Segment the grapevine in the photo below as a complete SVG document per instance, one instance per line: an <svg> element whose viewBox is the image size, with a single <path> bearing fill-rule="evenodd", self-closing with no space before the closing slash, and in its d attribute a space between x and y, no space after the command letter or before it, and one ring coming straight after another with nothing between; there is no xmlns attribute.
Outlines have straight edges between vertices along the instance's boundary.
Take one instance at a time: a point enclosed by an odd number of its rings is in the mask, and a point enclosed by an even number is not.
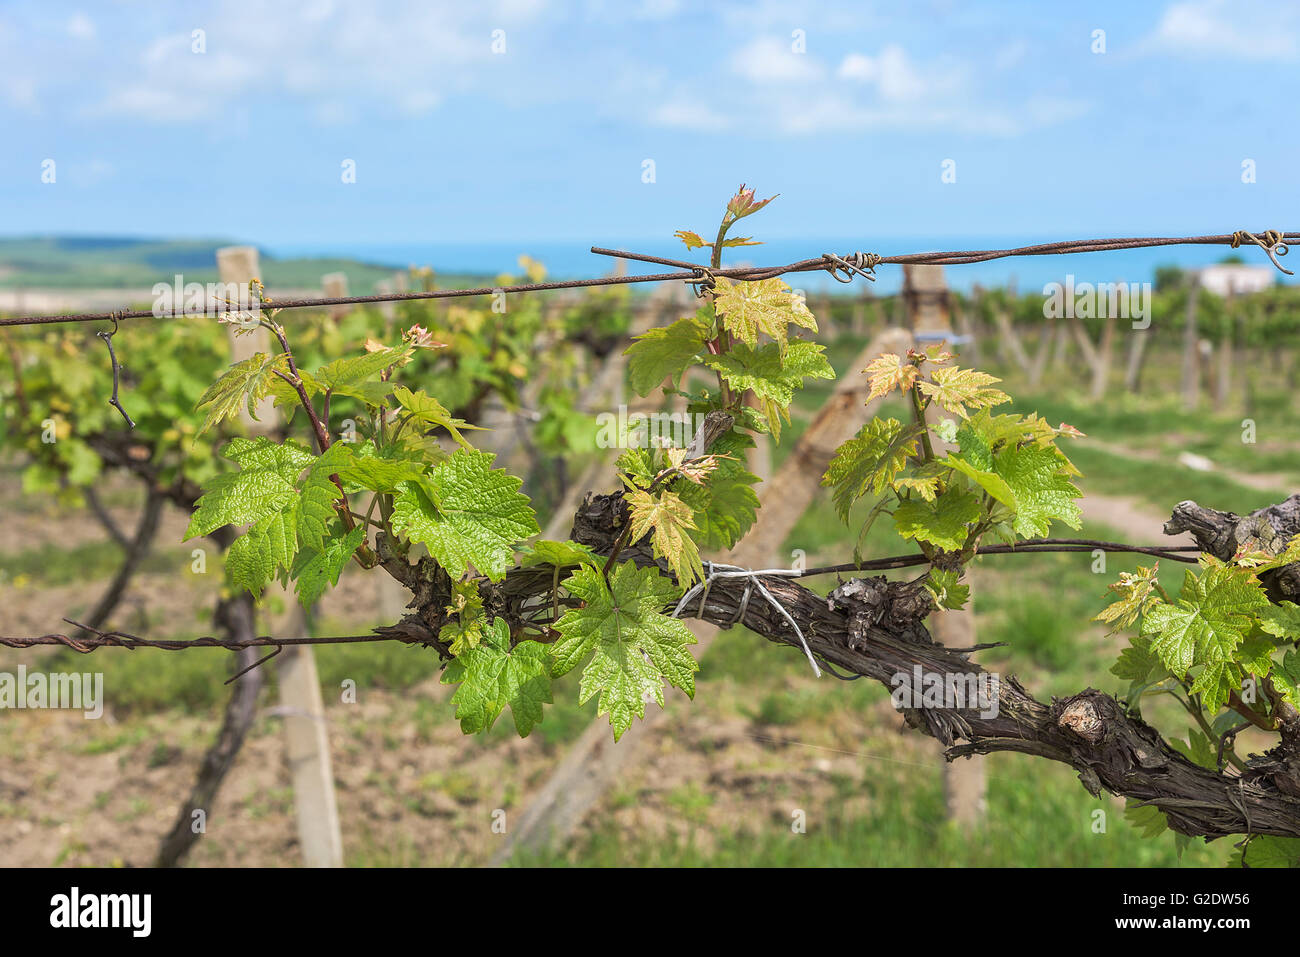
<svg viewBox="0 0 1300 957"><path fill-rule="evenodd" d="M779 275L726 275L723 251L756 243L730 230L771 202L742 187L728 202L713 241L679 230L686 250L708 249L709 265L694 268L701 303L693 313L637 336L627 349L629 385L679 405L700 424L693 440L676 446L626 432L607 494L588 496L565 540L545 540L523 481L476 444L476 418L489 394L519 405L528 354L547 329L539 314L414 313L425 304L404 303L400 328L375 329L351 355L331 359L341 340L327 331L290 329L262 288L258 324L277 345L230 367L200 390L193 367L160 370L156 406L139 410L142 434L157 428L161 481L174 475L198 485L187 540L238 527L224 563L229 587L258 599L278 580L307 607L336 585L347 564L388 574L410 591L409 612L391 631L442 656L458 722L467 734L488 731L507 712L521 737L543 724L559 678L577 671L579 702L595 700L616 741L671 687L695 696L694 638L679 614L729 627L741 623L768 640L800 648L828 670L880 680L913 668L978 676L973 649L949 649L932 640L924 622L934 612L967 604L969 566L983 555L1033 548L1060 526L1081 528L1079 473L1063 447L1079 430L1001 408L1013 402L997 380L939 345L881 355L864 370L872 397L900 396L911 417L875 417L836 451L822 481L846 525L869 503L867 519L849 528L859 543L883 516L918 549L922 572L912 579L851 578L823 596L778 573L714 577L709 556L735 547L754 523L761 504L746 457L757 441L780 440L795 395L811 382L835 378L807 303ZM1089 791L1122 794L1145 826L1208 838L1245 834L1240 862L1300 858L1300 495L1245 518L1182 502L1166 530L1192 532L1203 554L1175 593L1159 580L1159 561L1122 577L1098 619L1132 635L1112 671L1131 684L1124 702L1092 690L1044 704L1008 680L992 717L964 708L907 708L907 723L945 743L949 760L1004 749L1070 764ZM48 453L33 446L32 481L86 483L97 467L89 440ZM1162 735L1143 720L1142 702L1166 693L1178 701L1195 726ZM240 435L239 417L269 398L291 418L283 435ZM1234 737L1246 725L1277 735L1277 746L1264 755L1238 755ZM161 428L185 400L203 417L196 427ZM564 417L563 387L542 383L548 414ZM357 426L346 438L331 429L342 407ZM556 418L546 429L563 444L578 431ZM34 404L19 413L28 434L36 427ZM212 337L212 323L174 336ZM101 434L111 409L85 427ZM49 384L23 376L25 394ZM617 328L593 334L594 343L622 334ZM754 586L772 600L750 602ZM55 369L61 347L48 340ZM946 253L946 262L982 261ZM103 384L87 380L82 397Z"/></svg>

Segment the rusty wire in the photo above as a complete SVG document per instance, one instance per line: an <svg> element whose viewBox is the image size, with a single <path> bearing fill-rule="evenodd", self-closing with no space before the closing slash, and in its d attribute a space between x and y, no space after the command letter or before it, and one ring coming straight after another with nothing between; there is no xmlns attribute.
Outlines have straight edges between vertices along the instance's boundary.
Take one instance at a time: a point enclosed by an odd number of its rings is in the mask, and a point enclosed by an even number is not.
<svg viewBox="0 0 1300 957"><path fill-rule="evenodd" d="M198 648L218 648L237 650L253 647L270 647L276 651L231 677L227 684L290 646L398 641L408 644L428 644L427 638L396 628L382 628L371 634L344 636L309 636L286 638L263 636L247 639L225 639L209 636L187 639L149 639L116 630L99 630L65 617L65 622L89 633L91 637L77 638L58 633L29 636L0 636L0 646L21 649L43 646L62 646L87 655L100 647L147 648L176 651ZM1045 552L1090 552L1097 549L1104 551L1144 554L1179 562L1196 562L1182 553L1201 551L1198 546L1142 546L1097 540L1064 538L1028 540L1014 545L993 545L978 550L980 555L1035 554ZM931 560L919 553L802 569L791 577L804 578L851 572L889 570L925 564Z"/></svg>
<svg viewBox="0 0 1300 957"><path fill-rule="evenodd" d="M592 253L628 260L678 267L676 272L629 276L613 276L528 284L337 297L304 298L267 301L266 308L276 310L459 298L653 282L701 283L714 276L751 282L793 273L826 272L841 282L850 281L854 274L871 280L878 265L962 265L1015 257L1072 254L1179 245L1222 245L1237 249L1246 243L1260 246L1278 269L1290 276L1277 259L1289 251L1288 243L1300 240L1300 232L1265 231L1257 234L1239 230L1235 233L1184 237L1105 238L1064 241L1002 249L924 252L886 256L870 253L826 254L780 266L739 266L714 269L691 262L593 246ZM171 312L159 314L155 310L129 309L112 312L0 318L0 327L154 318L183 318L210 313Z"/></svg>
<svg viewBox="0 0 1300 957"><path fill-rule="evenodd" d="M1230 234L1184 237L1113 238L1065 241L1003 249L914 253L891 256L857 252L839 256L830 253L778 267L734 267L714 269L680 260L592 246L592 253L629 260L680 267L679 272L632 276L616 276L521 285L356 296L269 301L264 305L275 310L398 301L412 301L651 282L679 281L700 284L719 276L751 282L786 274L825 271L841 282L849 282L855 274L871 280L878 265L960 265L1021 256L1056 255L1177 245L1259 245L1278 269L1291 276L1276 259L1288 253L1287 241L1300 240L1300 233L1269 230L1256 235L1242 230ZM277 649L245 672L292 645L352 643L396 640L411 644L423 643L419 638L390 631L365 635L285 638L221 639L209 636L185 640L152 640L116 631L100 631L63 619L92 633L93 637L79 640L60 634L12 637L0 636L0 646L23 649L43 645L64 645L84 654L105 646L170 650L210 647L238 650L249 647L269 647ZM1195 561L1173 553L1199 550L1189 547L1132 546L1119 543L1072 539L1044 539L1013 546L994 546L981 550L986 554L1101 550L1146 554L1178 561ZM0 318L0 327L113 320L115 333L120 320L138 318L183 318L187 313L158 315L151 310L120 310L108 313ZM918 554L806 569L800 577L842 572L893 569L924 563L928 559ZM112 355L111 334L103 334ZM114 402L129 423L130 417ZM113 359L116 380L117 361Z"/></svg>

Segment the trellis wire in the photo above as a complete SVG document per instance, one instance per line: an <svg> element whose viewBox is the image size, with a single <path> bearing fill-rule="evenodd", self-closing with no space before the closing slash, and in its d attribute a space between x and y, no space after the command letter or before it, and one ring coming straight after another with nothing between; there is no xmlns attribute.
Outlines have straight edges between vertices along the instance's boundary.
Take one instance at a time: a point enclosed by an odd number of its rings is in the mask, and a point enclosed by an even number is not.
<svg viewBox="0 0 1300 957"><path fill-rule="evenodd" d="M872 281L877 265L961 265L1022 256L1057 255L1176 245L1226 245L1236 249L1244 243L1259 245L1282 273L1292 275L1277 259L1289 252L1288 242L1300 239L1300 233L1268 230L1258 234L1247 232L1187 237L1108 238L1062 241L1021 247L967 251L924 252L889 256L857 252L842 257L831 254L774 267L732 267L712 269L685 261L593 246L591 252L623 259L681 267L679 272L631 276L618 276L507 286L268 301L266 307L276 310L401 301L432 300L650 282L712 283L716 277L755 281L791 273L826 271L839 281L850 282L855 274ZM236 650L256 646L280 648L292 645L361 642L392 640L419 643L419 639L393 634L347 636L224 640L210 636L189 640L148 640L124 633L90 630L94 637L79 641L60 634L0 638L0 645L17 648L60 644L86 654L101 646L148 647L177 651L195 647L220 647ZM1190 547L1159 548L1082 540L1025 542L1017 546L993 546L980 550L985 554L1093 550L1136 552L1183 562L1196 561L1173 553L1198 550ZM769 601L785 612L755 576L762 574L799 577L838 572L896 568L927 562L920 554L829 566L801 571L784 569L754 571L725 566L712 577L745 577L756 583ZM157 314L154 310L124 310L105 313L0 318L0 327L105 321L114 321L114 333L121 320L141 318L184 318L186 313ZM708 585L702 582L684 596L675 613L680 614L687 598ZM804 641L805 650L816 672L817 664Z"/></svg>
<svg viewBox="0 0 1300 957"><path fill-rule="evenodd" d="M386 293L362 296L285 299L266 303L267 309L280 310L391 302L432 300L653 282L680 281L690 283L709 282L717 276L749 282L794 273L825 271L841 282L850 282L854 274L874 280L874 268L880 265L961 265L1014 257L1072 254L1178 245L1222 245L1237 248L1246 243L1260 246L1279 270L1288 275L1294 274L1282 267L1277 257L1287 255L1290 242L1300 240L1300 232L1269 230L1257 234L1242 230L1228 234L1181 237L1106 238L1061 241L1013 248L966 251L921 252L888 256L858 252L838 256L830 253L780 266L739 266L714 269L684 261L592 246L592 253L629 260L680 267L678 272L628 276L612 276L517 285ZM154 318L184 318L191 313L128 309L111 312L0 318L0 327Z"/></svg>
<svg viewBox="0 0 1300 957"><path fill-rule="evenodd" d="M32 636L0 636L0 646L23 649L39 646L65 646L81 653L89 653L101 647L150 648L173 651L207 647L240 650L251 647L283 648L287 646L398 641L411 645L425 643L419 636L391 631L363 635L278 638L267 635L249 639L225 639L209 636L192 639L148 639L124 632L94 629L65 617L65 622L90 633L91 637L79 639L56 633ZM775 601L755 576L765 575L790 578L805 578L856 571L887 570L927 563L928 559L920 553L803 569L747 569L709 562L713 578L745 577L757 583L769 601ZM1140 546L1084 539L1035 539L1012 546L991 546L981 549L979 554L999 554L1090 551L1095 550L1146 554L1181 562L1197 561L1177 553L1201 551L1197 546ZM677 604L674 615L679 617L690 599L708 589L698 582ZM741 618L748 599L748 590L741 604Z"/></svg>

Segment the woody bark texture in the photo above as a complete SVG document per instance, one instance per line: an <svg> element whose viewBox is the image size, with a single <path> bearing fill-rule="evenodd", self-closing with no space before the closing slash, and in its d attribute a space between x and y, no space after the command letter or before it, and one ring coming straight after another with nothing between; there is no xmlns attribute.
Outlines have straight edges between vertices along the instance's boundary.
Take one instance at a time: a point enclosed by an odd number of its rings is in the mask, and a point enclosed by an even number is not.
<svg viewBox="0 0 1300 957"><path fill-rule="evenodd" d="M1103 790L1158 807L1176 832L1211 839L1243 832L1300 838L1300 766L1296 760L1300 721L1282 728L1282 744L1265 755L1250 757L1245 774L1225 774L1194 764L1165 743L1159 733L1109 695L1090 688L1070 696L1039 702L1012 676L999 676L996 714L976 708L924 708L903 710L907 724L945 743L947 759L1011 750L1073 766L1085 787L1096 796ZM985 671L970 658L972 649L950 649L933 641L923 622L933 606L918 582L889 582L882 577L848 580L824 598L788 577L758 576L797 624L814 656L833 668L893 686L895 675L912 675L918 666L925 674L979 676ZM682 613L725 628L740 624L771 641L803 651L799 638L781 613L765 600L745 599L745 579L719 579ZM552 569L516 568L502 582L481 584L485 607L517 627L557 603L564 607L572 600L555 595ZM589 496L574 519L573 539L607 555L627 519L621 494ZM395 628L446 652L434 638L444 615L441 593L424 575L432 570L414 565L396 571L423 590L412 614ZM1183 503L1169 524L1178 530L1213 533L1216 548L1228 547L1221 528L1240 527L1240 517L1215 519L1211 510L1193 510ZM1284 530L1300 503L1299 496L1257 514ZM622 550L619 558L666 570L642 541Z"/></svg>
<svg viewBox="0 0 1300 957"><path fill-rule="evenodd" d="M1300 492L1279 503L1257 510L1245 516L1202 506L1191 500L1178 503L1164 529L1167 535L1189 532L1204 551L1227 562L1241 549L1259 550L1278 555L1300 530ZM1287 600L1300 602L1300 562L1262 573L1261 580L1272 602Z"/></svg>

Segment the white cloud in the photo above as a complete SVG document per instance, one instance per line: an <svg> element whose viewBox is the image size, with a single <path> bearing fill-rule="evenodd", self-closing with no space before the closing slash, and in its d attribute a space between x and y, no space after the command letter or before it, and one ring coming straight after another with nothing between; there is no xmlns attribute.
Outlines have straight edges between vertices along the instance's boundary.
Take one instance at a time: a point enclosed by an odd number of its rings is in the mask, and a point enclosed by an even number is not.
<svg viewBox="0 0 1300 957"><path fill-rule="evenodd" d="M6 102L13 107L31 112L39 112L36 81L29 76L12 75L0 77L0 92Z"/></svg>
<svg viewBox="0 0 1300 957"><path fill-rule="evenodd" d="M1226 3L1221 0L1187 0L1171 4L1164 12L1154 32L1145 45L1149 48L1187 55L1249 60L1293 60L1299 51L1295 10L1275 3Z"/></svg>
<svg viewBox="0 0 1300 957"><path fill-rule="evenodd" d="M491 58L491 35L484 22L500 23L510 43L514 25L536 18L545 5L539 0L496 0L487 11L493 19L484 20L479 11L454 4L427 5L410 0L377 9L362 5L339 5L329 0L310 0L302 9L263 4L255 0L225 0L220 17L208 18L205 53L193 53L189 31L155 39L139 53L140 69L113 72L103 99L89 107L91 113L122 114L153 122L205 122L244 105L249 96L268 101L285 96L322 125L344 124L376 110L417 117L437 108L451 94L473 87ZM256 22L255 31L238 26Z"/></svg>
<svg viewBox="0 0 1300 957"><path fill-rule="evenodd" d="M879 70L876 60L868 56L857 53L852 53L845 56L837 70L837 75L842 79L864 82L874 82L877 78Z"/></svg>
<svg viewBox="0 0 1300 957"><path fill-rule="evenodd" d="M397 102L398 107L402 112L412 116L425 114L435 109L442 102L442 98L436 91L425 89L414 89L404 93L398 97Z"/></svg>
<svg viewBox="0 0 1300 957"><path fill-rule="evenodd" d="M87 16L81 13L76 13L67 21L66 28L69 35L75 38L85 40L93 39L96 34L96 28L94 22Z"/></svg>
<svg viewBox="0 0 1300 957"><path fill-rule="evenodd" d="M1029 51L1029 45L1023 40L1015 40L999 49L994 58L993 65L994 69L1000 71L1008 70L1020 64L1025 58Z"/></svg>
<svg viewBox="0 0 1300 957"><path fill-rule="evenodd" d="M714 132L727 128L728 119L706 105L693 101L683 100L662 104L650 112L650 121L657 125L670 127Z"/></svg>
<svg viewBox="0 0 1300 957"><path fill-rule="evenodd" d="M639 19L658 20L670 18L678 14L682 7L681 0L640 0L639 4L634 8L634 16Z"/></svg>
<svg viewBox="0 0 1300 957"><path fill-rule="evenodd" d="M1074 119L1091 108L1086 101L1037 95L1009 103L981 95L967 65L946 57L918 64L899 44L888 44L874 54L851 52L842 58L833 73L813 54L794 54L782 40L766 37L749 42L726 62L734 79L721 78L710 101L745 101L749 127L788 136L881 129L906 130L940 129L976 135L1005 137ZM735 126L732 120L689 96L670 97L649 112L655 125L716 132Z"/></svg>
<svg viewBox="0 0 1300 957"><path fill-rule="evenodd" d="M894 43L885 47L876 58L858 53L851 53L844 58L836 72L841 79L873 85L883 99L893 101L915 99L927 93L931 85L911 64L904 50Z"/></svg>
<svg viewBox="0 0 1300 957"><path fill-rule="evenodd" d="M732 72L754 83L802 83L819 79L825 74L821 63L806 53L795 53L790 42L771 37L760 37L735 52L730 61Z"/></svg>

